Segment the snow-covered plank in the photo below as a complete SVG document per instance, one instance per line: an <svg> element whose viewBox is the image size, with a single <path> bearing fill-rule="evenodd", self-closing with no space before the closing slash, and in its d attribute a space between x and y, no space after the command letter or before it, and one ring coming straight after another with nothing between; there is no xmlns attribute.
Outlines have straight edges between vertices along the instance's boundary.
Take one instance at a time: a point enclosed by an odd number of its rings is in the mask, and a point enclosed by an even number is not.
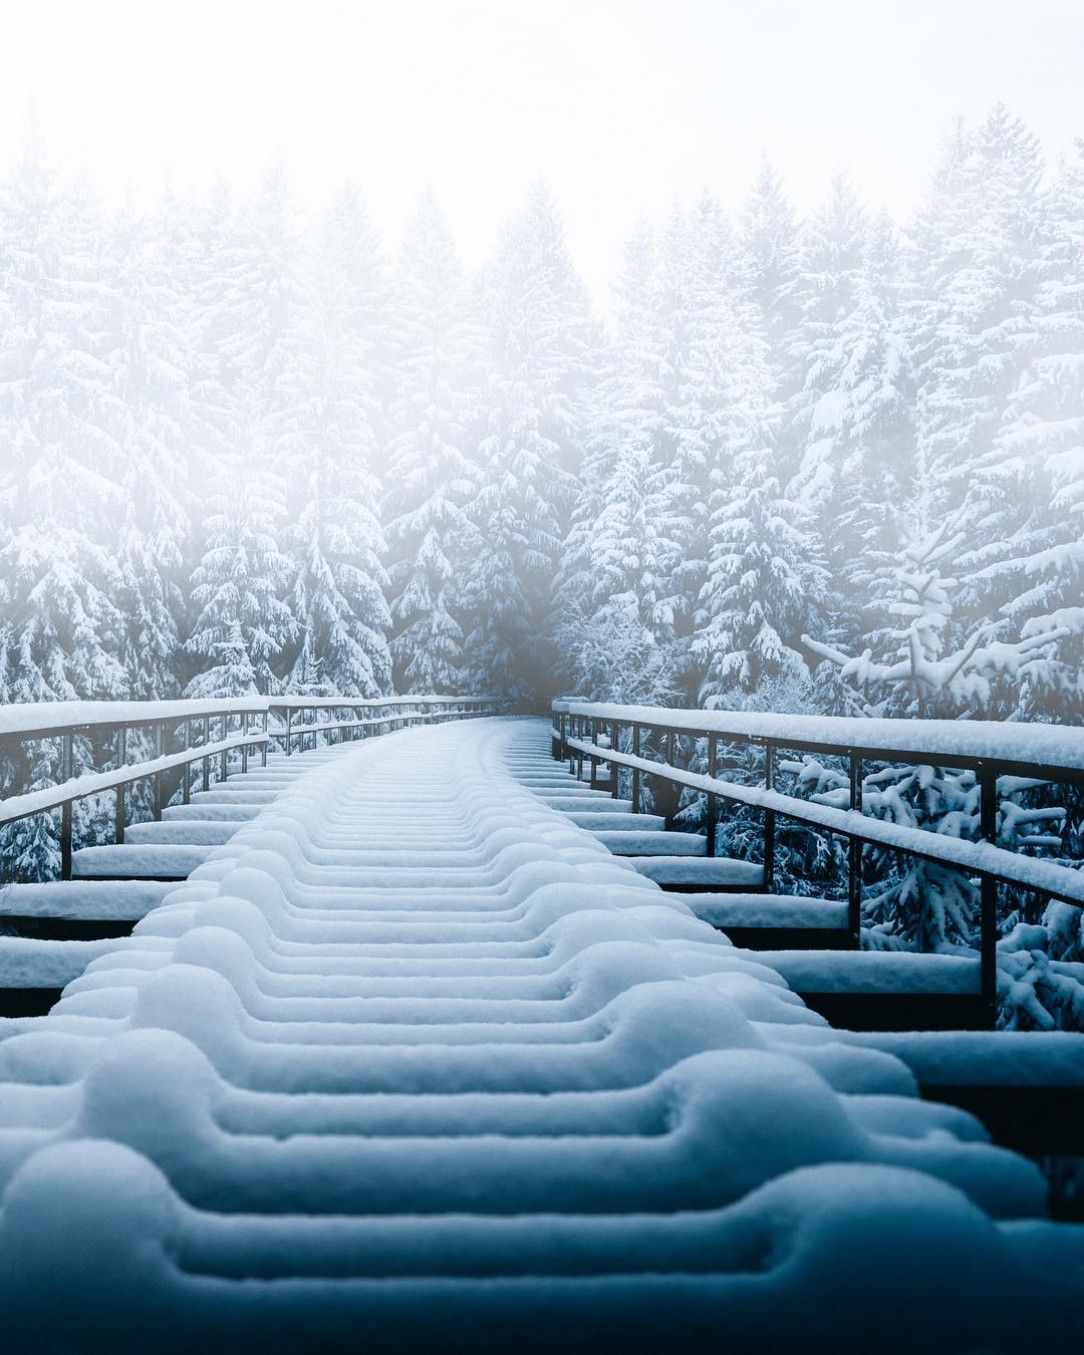
<svg viewBox="0 0 1084 1355"><path fill-rule="evenodd" d="M709 889L713 886L741 886L752 888L759 885L763 878L763 868L759 864L731 858L681 857L666 855L632 858L631 863L640 874L662 885L674 885Z"/></svg>
<svg viewBox="0 0 1084 1355"><path fill-rule="evenodd" d="M60 989L83 973L90 962L115 950L117 945L116 938L90 941L46 940L20 937L0 936L0 988L31 988Z"/></svg>
<svg viewBox="0 0 1084 1355"><path fill-rule="evenodd" d="M626 856L657 857L661 856L702 857L706 854L706 840L702 835L678 832L639 830L629 832L601 829L593 834L616 854Z"/></svg>
<svg viewBox="0 0 1084 1355"><path fill-rule="evenodd" d="M697 893L688 896L687 904L697 917L718 927L782 929L805 928L814 930L845 929L848 922L848 906L846 902L819 898L772 894L714 894Z"/></svg>
<svg viewBox="0 0 1084 1355"><path fill-rule="evenodd" d="M25 917L101 921L136 921L160 904L175 885L164 881L105 881L75 880L39 883L11 884L0 889L0 917Z"/></svg>
<svg viewBox="0 0 1084 1355"><path fill-rule="evenodd" d="M781 1043L804 1047L830 1041L852 1047L875 1048L905 1062L923 1087L947 1086L1084 1087L1084 1034L1072 1032L1011 1031L827 1032L793 1027L776 1033Z"/></svg>
<svg viewBox="0 0 1084 1355"><path fill-rule="evenodd" d="M222 844L230 840L240 826L237 822L195 819L187 819L177 821L147 822L130 825L125 832L125 845L168 844L209 846Z"/></svg>
<svg viewBox="0 0 1084 1355"><path fill-rule="evenodd" d="M805 993L865 993L978 994L980 990L980 968L978 959L973 957L886 951L843 951L765 950L758 952L758 959L780 973L794 990Z"/></svg>
<svg viewBox="0 0 1084 1355"><path fill-rule="evenodd" d="M569 812L567 816L571 822L580 827L594 831L600 830L627 833L665 830L665 817L658 815L641 814L635 815L629 810L608 813L602 812Z"/></svg>
<svg viewBox="0 0 1084 1355"><path fill-rule="evenodd" d="M75 879L139 879L177 880L186 878L191 872L210 858L216 848L207 846L122 844L87 847L74 851L72 859L72 874Z"/></svg>

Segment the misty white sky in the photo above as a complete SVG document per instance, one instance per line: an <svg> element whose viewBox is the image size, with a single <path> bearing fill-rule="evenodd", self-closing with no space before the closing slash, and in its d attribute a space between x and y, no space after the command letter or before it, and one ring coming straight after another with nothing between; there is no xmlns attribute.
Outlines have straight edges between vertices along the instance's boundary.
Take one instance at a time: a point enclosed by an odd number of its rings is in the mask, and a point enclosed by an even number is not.
<svg viewBox="0 0 1084 1355"><path fill-rule="evenodd" d="M741 196L765 153L783 174L799 207L810 205L834 172L847 168L871 202L905 214L923 190L942 134L954 114L978 118L999 97L1024 118L1054 157L1084 128L1084 0L453 0L262 1L0 0L0 166L13 162L31 104L56 157L114 192L144 198L168 179L181 191L220 177L248 185L280 151L305 202L347 174L359 181L385 229L394 234L422 184L431 181L443 200L470 263L484 256L500 220L539 173L549 181L566 214L573 253L593 289L604 289L622 241L638 214L662 217L675 196L689 197L707 186L729 201Z"/></svg>

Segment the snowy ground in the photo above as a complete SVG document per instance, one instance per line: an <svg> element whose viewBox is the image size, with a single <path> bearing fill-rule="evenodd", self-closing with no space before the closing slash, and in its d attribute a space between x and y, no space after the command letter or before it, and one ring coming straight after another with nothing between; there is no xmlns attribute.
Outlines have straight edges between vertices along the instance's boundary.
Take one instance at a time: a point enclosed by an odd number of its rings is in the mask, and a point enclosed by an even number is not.
<svg viewBox="0 0 1084 1355"><path fill-rule="evenodd" d="M535 792L553 780L546 723L486 720L411 731L292 760L289 784L121 942L109 942L48 1017L0 1022L0 1306L15 1349L114 1349L152 1338L156 1349L273 1347L287 1330L299 1348L578 1350L621 1338L630 1349L749 1348L1001 1350L1035 1337L1068 1342L1084 1271L1084 1231L1043 1222L1045 1185L1033 1165L992 1145L967 1114L918 1099L913 1074L892 1052L839 1036L803 1006L776 971L729 941Z"/></svg>

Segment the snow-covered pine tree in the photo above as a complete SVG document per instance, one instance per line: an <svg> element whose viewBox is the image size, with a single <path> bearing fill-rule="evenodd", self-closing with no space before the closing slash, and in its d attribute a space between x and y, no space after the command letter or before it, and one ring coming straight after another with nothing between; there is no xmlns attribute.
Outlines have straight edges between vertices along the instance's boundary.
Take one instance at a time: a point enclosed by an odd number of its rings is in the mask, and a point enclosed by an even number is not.
<svg viewBox="0 0 1084 1355"><path fill-rule="evenodd" d="M979 465L974 494L998 513L1001 529L971 557L977 566L969 583L977 603L988 608L998 604L1009 628L1032 636L1060 627L1071 631L1048 662L1034 664L1002 693L1002 709L1017 716L1076 722L1084 715L1084 450L1084 142L1077 142L1044 198L1041 224L1035 245L1040 275L1030 324L1033 334L1022 375L1008 402L995 444Z"/></svg>
<svg viewBox="0 0 1084 1355"><path fill-rule="evenodd" d="M729 223L716 200L705 195L688 215L675 211L662 238L659 274L659 313L662 365L662 422L658 460L669 554L660 559L655 623L661 640L672 653L674 677L691 699L701 676L698 659L691 647L698 620L697 603L707 578L710 547L709 504L713 481L729 472L720 463L726 444L723 352L729 335L731 294L740 281L740 261Z"/></svg>
<svg viewBox="0 0 1084 1355"><path fill-rule="evenodd" d="M391 612L395 628L391 646L399 692L457 692L463 690L464 640L463 584L468 565L481 543L464 509L478 489L477 443L484 424L480 411L481 331L473 315L474 299L458 259L446 219L431 189L425 191L408 229L399 260L393 340L394 397L390 413L391 436L384 491L384 511L390 550Z"/></svg>
<svg viewBox="0 0 1084 1355"><path fill-rule="evenodd" d="M108 278L109 268L96 209L89 195L60 192L32 143L2 196L0 299L4 322L0 345L0 442L6 450L0 470L0 610L3 652L0 699L14 701L111 697L122 693L122 670L117 658L120 618L114 603L116 579L110 554L108 524L120 515L120 436L125 414L117 392L115 349L117 295Z"/></svg>
<svg viewBox="0 0 1084 1355"><path fill-rule="evenodd" d="M840 176L834 180L826 198L805 222L800 235L796 275L792 292L799 316L790 340L800 382L790 412L798 460L794 468L793 487L831 525L838 517L848 458L855 455L854 439L850 435L851 406L861 375L848 368L855 354L844 344L844 331L851 340L862 295L868 219L848 181Z"/></svg>
<svg viewBox="0 0 1084 1355"><path fill-rule="evenodd" d="M582 454L582 422L592 331L585 292L568 259L562 224L546 189L538 185L502 232L495 260L484 283L488 339L487 428L479 449L483 484L470 509L482 542L469 572L465 600L472 621L467 643L469 684L480 691L489 688L524 704L549 685L553 665L549 629L554 580Z"/></svg>
<svg viewBox="0 0 1084 1355"><path fill-rule="evenodd" d="M366 696L384 695L390 687L391 665L387 638L391 623L385 599L384 540L377 507L379 488L373 471L377 453L374 429L375 375L371 360L377 318L370 313L372 284L382 264L368 218L355 192L349 187L339 192L318 226L314 266L308 271L301 301L294 308L286 338L283 368L276 388L275 455L289 487L292 528L289 535L294 561L290 604L299 632L299 645L287 680L290 690Z"/></svg>
<svg viewBox="0 0 1084 1355"><path fill-rule="evenodd" d="M981 620L959 634L953 626L953 598L961 588L959 578L946 573L969 539L966 515L960 511L931 532L914 532L905 540L897 558L881 567L873 577L867 614L869 643L861 654L852 658L837 648L806 636L805 643L814 653L840 668L842 677L862 689L870 715L912 716L920 718L951 718L984 713L993 683L1006 673L1018 678L1032 663L1044 661L1068 632L1062 629L1005 642L995 637L993 624Z"/></svg>
<svg viewBox="0 0 1084 1355"><path fill-rule="evenodd" d="M884 566L875 578L871 595L871 644L856 658L806 636L806 646L840 670L841 677L861 691L868 715L954 718L983 712L993 683L1045 660L1063 632L1004 641L993 638L990 624L979 624L952 641L953 598L961 588L958 580L946 572L967 540L966 520L960 512L931 533L912 535L894 564ZM863 915L871 927L866 940L873 945L942 949L975 941L978 895L975 883L958 871L915 859L898 862L893 853L878 853L876 885L867 892ZM952 768L890 765L864 778L863 810L898 823L961 837L979 836L979 795L974 773ZM1004 800L998 836L1004 846L1049 845L1048 822L1061 814L1046 807L1022 807ZM850 796L845 776L807 757L798 768L800 782L821 802L846 807Z"/></svg>
<svg viewBox="0 0 1084 1355"><path fill-rule="evenodd" d="M626 247L624 265L617 287L616 333L599 365L592 412L587 428L584 468L557 585L561 604L556 632L563 673L574 689L596 699L665 704L675 697L674 655L667 641L672 629L659 611L659 584L677 546L669 537L668 468L661 459L666 449L664 375L665 318L660 312L656 245L651 230L642 223Z"/></svg>
<svg viewBox="0 0 1084 1355"><path fill-rule="evenodd" d="M201 414L208 429L220 428L208 513L203 523L203 552L193 576L192 629L185 646L197 669L185 689L192 695L232 695L247 691L273 692L299 629L286 601L294 577L285 547L286 487L277 444L283 417L281 380L286 360L287 336L301 303L296 232L286 175L277 164L270 170L253 200L238 214L220 202L213 224L219 252L201 295L198 319L203 378Z"/></svg>
<svg viewBox="0 0 1084 1355"><path fill-rule="evenodd" d="M124 666L124 693L129 700L174 697L180 689L179 656L185 619L182 587L187 578L191 533L189 511L203 465L191 408L193 348L187 323L190 319L183 274L184 247L180 215L166 204L167 214L117 226L118 279L123 300L119 358L121 374L120 396L126 409L122 446L124 516L114 551L119 580L117 607L124 621L119 656Z"/></svg>
<svg viewBox="0 0 1084 1355"><path fill-rule="evenodd" d="M1042 168L1037 143L1019 121L998 104L980 128L955 127L928 200L915 226L917 285L913 332L917 384L916 401L919 466L929 525L968 499L972 525L982 541L1004 525L1003 506L990 500L991 478L982 474L1025 358L1034 343L1034 301L1040 278L1040 261L1034 246L1040 208L1039 182ZM981 478L984 482L978 498L974 492Z"/></svg>
<svg viewBox="0 0 1084 1355"><path fill-rule="evenodd" d="M294 618L285 599L291 580L291 562L278 546L277 534L283 515L281 478L265 469L261 457L249 447L223 460L207 506L204 554L193 578L192 601L196 618L185 648L199 660L199 671L189 682L186 693L194 698L273 693L278 685L274 666L297 631Z"/></svg>
<svg viewBox="0 0 1084 1355"><path fill-rule="evenodd" d="M774 379L772 399L786 410L800 388L804 375L793 348L793 335L801 316L796 295L799 227L783 185L771 165L765 161L743 205L738 236L738 267L742 292L759 316L758 324L767 346L767 360ZM779 471L788 479L792 463L788 459ZM787 454L790 449L781 447L781 453Z"/></svg>
<svg viewBox="0 0 1084 1355"><path fill-rule="evenodd" d="M820 560L814 522L804 502L785 493L778 479L778 449L773 440L780 414L772 399L772 374L767 359L767 345L758 332L754 308L734 297L729 304L728 333L718 356L724 372L720 381L721 436L713 465L708 576L700 595L699 626L691 646L705 667L699 695L706 702L752 691L779 678L804 672L806 662L796 647L805 628L823 617L828 576Z"/></svg>
<svg viewBox="0 0 1084 1355"><path fill-rule="evenodd" d="M123 407L118 399L115 349L118 296L113 265L96 205L87 192L63 191L47 168L32 138L13 176L0 193L0 702L116 697L124 692L118 655L121 618L115 603L117 579L110 547L109 524L120 513L119 475ZM0 849L15 879L43 878L55 870L58 854L53 822L38 815L2 830ZM18 789L37 789L57 781L60 747L47 741L28 745L13 757L7 774ZM76 830L84 835L95 816L95 806L85 801L76 810ZM75 740L73 771L85 768L90 752L86 739Z"/></svg>

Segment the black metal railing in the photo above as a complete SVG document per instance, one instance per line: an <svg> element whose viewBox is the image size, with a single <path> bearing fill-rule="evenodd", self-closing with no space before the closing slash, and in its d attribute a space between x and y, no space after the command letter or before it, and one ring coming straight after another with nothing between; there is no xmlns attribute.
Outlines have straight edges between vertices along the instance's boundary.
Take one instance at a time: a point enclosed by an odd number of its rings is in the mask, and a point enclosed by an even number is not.
<svg viewBox="0 0 1084 1355"><path fill-rule="evenodd" d="M619 769L626 769L634 812L643 809L644 777L671 791L661 796L668 826L673 822L677 794L685 787L703 796L707 855L716 854L720 800L742 805L762 814L762 893L774 893L777 820L788 819L847 840L848 931L857 945L862 919L864 847L874 846L965 872L979 882L978 948L981 997L989 1019L993 1020L997 991L997 925L999 889L1008 885L1084 909L1084 871L997 845L1002 779L1084 785L1084 730L1062 726L940 721L873 720L624 706L566 700L553 702L553 753L582 777L587 763L591 782L597 784L599 763L609 765L611 793L619 795ZM978 787L978 840L955 837L863 814L864 770L869 763L956 768L973 771ZM777 791L775 780L782 752L815 753L841 759L846 767L850 804L844 809ZM754 786L720 776L719 745L759 750L762 785ZM675 740L691 738L705 773L676 765ZM645 756L648 743L661 752L659 759Z"/></svg>
<svg viewBox="0 0 1084 1355"><path fill-rule="evenodd" d="M130 788L140 783L150 784L149 811L157 821L171 797L188 804L194 786L204 791L227 779L232 768L247 773L250 757L257 752L265 767L269 747L281 747L286 754L303 751L308 741L354 738L410 725L497 712L493 699L431 696L390 697L358 702L350 697L250 697L232 699L149 702L66 702L0 707L0 757L9 765L18 765L20 751L33 744L59 744L54 783L0 798L0 829L33 816L58 814L59 878L71 879L74 842L74 805L107 792L115 795L111 840L122 845L129 822ZM111 749L110 766L96 770L84 768L75 776L76 742ZM150 746L151 756L129 762L133 733ZM10 873L0 853L0 885ZM346 718L317 719L320 710L337 717L348 711ZM310 715L294 724L298 712Z"/></svg>

